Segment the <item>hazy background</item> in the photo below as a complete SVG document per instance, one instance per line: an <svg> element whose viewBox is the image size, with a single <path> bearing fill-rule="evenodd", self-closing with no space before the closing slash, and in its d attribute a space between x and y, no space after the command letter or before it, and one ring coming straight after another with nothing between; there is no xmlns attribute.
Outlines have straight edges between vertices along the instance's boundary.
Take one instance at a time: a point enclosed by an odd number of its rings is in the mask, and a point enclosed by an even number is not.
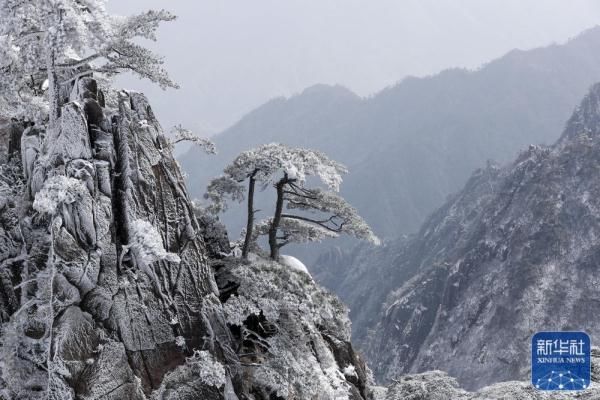
<svg viewBox="0 0 600 400"><path fill-rule="evenodd" d="M514 48L526 49L556 42L561 43L585 29L598 23L600 14L600 2L592 0L487 0L376 0L251 0L141 0L107 1L110 12L128 14L151 8L165 8L178 15L179 20L161 27L155 49L166 58L166 66L182 89L164 92L148 82L122 77L120 84L128 88L142 90L148 94L161 121L166 128L180 122L202 134L212 134L228 127L253 108L276 96L288 96L316 83L341 84L361 95L366 96L395 83L407 75L424 76L452 66L476 67Z"/></svg>

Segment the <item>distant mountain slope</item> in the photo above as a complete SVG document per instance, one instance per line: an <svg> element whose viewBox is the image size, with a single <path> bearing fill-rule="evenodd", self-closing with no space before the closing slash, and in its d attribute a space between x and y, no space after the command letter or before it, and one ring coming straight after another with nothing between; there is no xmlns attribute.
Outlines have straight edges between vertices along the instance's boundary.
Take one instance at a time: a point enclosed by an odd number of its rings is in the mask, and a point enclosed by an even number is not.
<svg viewBox="0 0 600 400"><path fill-rule="evenodd" d="M600 293L598 289L600 252L600 84L596 84L570 119L562 136L553 147L531 146L503 169L493 165L475 172L464 188L428 219L417 235L374 251L360 251L352 256L323 259L324 264L345 268L347 278L336 290L344 294L353 310L352 318L361 325L355 333L377 377L386 382L403 373L440 369L456 377L467 389L475 389L494 382L527 379L529 366L529 343L532 333L544 330L584 330L595 340L600 336ZM335 275L336 268L329 268L331 275Z"/></svg>
<svg viewBox="0 0 600 400"><path fill-rule="evenodd" d="M193 196L201 196L209 179L219 173L224 165L239 152L257 145L273 141L319 149L348 165L351 171L342 187L343 193L383 238L416 231L429 213L444 202L447 195L459 189L472 171L491 159L505 162L512 158L520 148L530 143L551 143L557 138L574 106L593 82L600 80L600 28L594 28L567 43L529 51L513 51L475 71L449 70L428 78L410 78L367 99L362 99L342 87L316 86L288 99L275 99L253 111L234 126L215 137L219 152L216 157L204 156L196 148L179 158L188 174L188 183ZM224 219L234 228L241 227L240 218L234 216ZM270 207L259 207L270 214Z"/></svg>

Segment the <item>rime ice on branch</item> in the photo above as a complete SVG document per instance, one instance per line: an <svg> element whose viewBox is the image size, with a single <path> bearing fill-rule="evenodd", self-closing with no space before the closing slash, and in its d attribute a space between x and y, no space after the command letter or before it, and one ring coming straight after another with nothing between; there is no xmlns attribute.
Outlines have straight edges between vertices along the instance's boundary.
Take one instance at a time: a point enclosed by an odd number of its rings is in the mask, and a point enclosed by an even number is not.
<svg viewBox="0 0 600 400"><path fill-rule="evenodd" d="M102 0L56 0L24 1L0 0L0 114L6 117L28 118L43 122L48 117L50 127L54 127L63 104L68 96L68 88L78 77L91 75L111 77L122 72L130 71L139 76L155 82L163 88L177 86L162 67L163 61L161 57L137 43L137 39L156 40L155 33L161 22L176 19L170 12L152 10L130 17L120 17L107 14Z"/></svg>
<svg viewBox="0 0 600 400"><path fill-rule="evenodd" d="M314 242L343 233L378 244L378 240L364 220L358 215L357 211L340 196L336 194L342 182L342 174L348 172L344 166L330 159L324 154L314 150L299 148L290 148L284 145L272 143L241 153L224 171L224 175L214 179L209 185L205 197L211 201L209 209L215 212L221 212L227 209L226 199L241 202L246 198L243 182L248 181L247 208L247 227L242 256L246 258L251 244L258 235L268 235L271 258L278 259L280 248L291 242ZM274 216L255 225L254 218L256 211L253 206L255 186L257 182L265 189L272 185L276 190L277 196ZM327 189L307 187L307 177L317 177ZM290 211L284 213L284 206ZM293 214L291 210L301 211Z"/></svg>

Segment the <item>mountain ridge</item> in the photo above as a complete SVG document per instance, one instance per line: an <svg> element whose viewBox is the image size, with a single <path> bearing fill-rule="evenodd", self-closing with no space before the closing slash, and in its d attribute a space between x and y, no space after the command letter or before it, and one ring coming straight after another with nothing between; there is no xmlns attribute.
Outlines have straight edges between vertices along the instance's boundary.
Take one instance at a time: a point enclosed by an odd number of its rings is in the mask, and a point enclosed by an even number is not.
<svg viewBox="0 0 600 400"><path fill-rule="evenodd" d="M418 233L409 238L389 243L381 250L364 249L351 257L322 260L329 265L338 262L331 275L345 267L349 278L334 289L350 305L352 321L361 325L354 331L355 339L364 351L376 376L383 381L389 381L402 374L441 369L458 379L465 388L474 389L500 381L526 379L528 367L529 341L533 332L545 330L584 330L594 337L600 334L596 316L600 310L600 299L597 292L598 272L595 267L600 257L597 239L600 235L600 188L596 178L600 168L600 84L595 84L570 119L561 137L550 147L531 145L512 162L502 167L491 163L475 172L463 188L430 216ZM328 275L324 280L336 280Z"/></svg>
<svg viewBox="0 0 600 400"><path fill-rule="evenodd" d="M362 98L339 86L319 85L289 98L277 98L252 111L230 128L213 137L220 154L213 158L199 157L195 148L178 159L188 174L188 185L193 196L201 197L209 180L220 173L221 169L240 152L264 143L279 142L289 145L315 148L346 164L351 172L346 178L341 192L359 211L381 237L391 237L416 231L429 213L444 202L447 196L463 186L470 173L490 159L506 162L528 143L548 143L556 140L573 108L592 83L600 79L596 66L600 63L600 28L595 28L562 45L555 45L505 56L473 71L454 69L426 78L407 78L373 96ZM234 212L222 218L233 233L242 228L241 216Z"/></svg>

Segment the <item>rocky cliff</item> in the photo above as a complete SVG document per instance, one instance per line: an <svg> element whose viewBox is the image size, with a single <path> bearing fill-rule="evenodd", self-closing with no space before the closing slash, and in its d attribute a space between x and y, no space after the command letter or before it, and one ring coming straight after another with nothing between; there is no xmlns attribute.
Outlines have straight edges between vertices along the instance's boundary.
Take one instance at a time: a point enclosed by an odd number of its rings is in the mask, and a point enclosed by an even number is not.
<svg viewBox="0 0 600 400"><path fill-rule="evenodd" d="M192 349L201 349L222 362L232 358L227 327L219 308L218 291L205 255L205 247L179 172L166 141L145 97L138 93L118 92L117 108L104 108L104 99L92 78L82 78L74 88L69 102L63 106L59 126L47 132L29 126L22 134L20 150L24 182L23 190L3 206L4 228L14 231L10 237L2 235L10 251L3 251L4 294L11 306L3 309L2 375L7 398L25 398L46 392L52 398L82 398L143 399L160 387L166 372L185 362ZM153 244L142 241L142 234L156 231L164 251L178 255L177 260L160 257L151 260L143 257L144 247ZM206 398L217 398L223 386L231 386L230 375L222 375L223 382L197 381L197 390ZM141 221L149 222L144 233Z"/></svg>
<svg viewBox="0 0 600 400"><path fill-rule="evenodd" d="M271 308L280 306L280 312L270 315L258 305L244 316L218 288L210 265L212 257L221 257L229 251L226 233L192 206L169 143L143 94L124 91L105 96L91 77L78 79L62 108L58 126L46 131L37 127L8 124L1 130L3 147L0 180L0 399L247 399L266 400L289 398L291 391L302 394L303 382L309 382L315 400L334 392L342 398L367 399L368 371L349 344L348 321L342 306L307 279L293 286L270 286ZM329 315L302 316L290 309L304 307L303 300L321 292L319 306L330 311ZM261 276L248 266L252 279L234 281L239 293ZM250 342L261 343L250 363L246 350ZM280 359L287 352L294 352L290 365ZM229 260L232 278L238 261ZM310 371L296 367L307 361Z"/></svg>
<svg viewBox="0 0 600 400"><path fill-rule="evenodd" d="M366 250L352 257L330 255L330 259L349 266L348 279L342 280L340 290L345 292L366 285L373 291L359 290L360 299L351 301L352 317L367 324L356 334L376 375L386 382L403 373L440 369L446 371L468 389L478 388L494 382L527 379L529 364L528 356L530 335L539 330L585 330L595 339L600 333L598 314L600 310L599 274L597 266L600 255L598 240L600 233L600 187L597 177L600 170L600 85L595 85L571 117L561 139L552 147L530 146L512 163L503 168L490 164L473 175L464 188L431 216L415 236L387 245L376 252Z"/></svg>

